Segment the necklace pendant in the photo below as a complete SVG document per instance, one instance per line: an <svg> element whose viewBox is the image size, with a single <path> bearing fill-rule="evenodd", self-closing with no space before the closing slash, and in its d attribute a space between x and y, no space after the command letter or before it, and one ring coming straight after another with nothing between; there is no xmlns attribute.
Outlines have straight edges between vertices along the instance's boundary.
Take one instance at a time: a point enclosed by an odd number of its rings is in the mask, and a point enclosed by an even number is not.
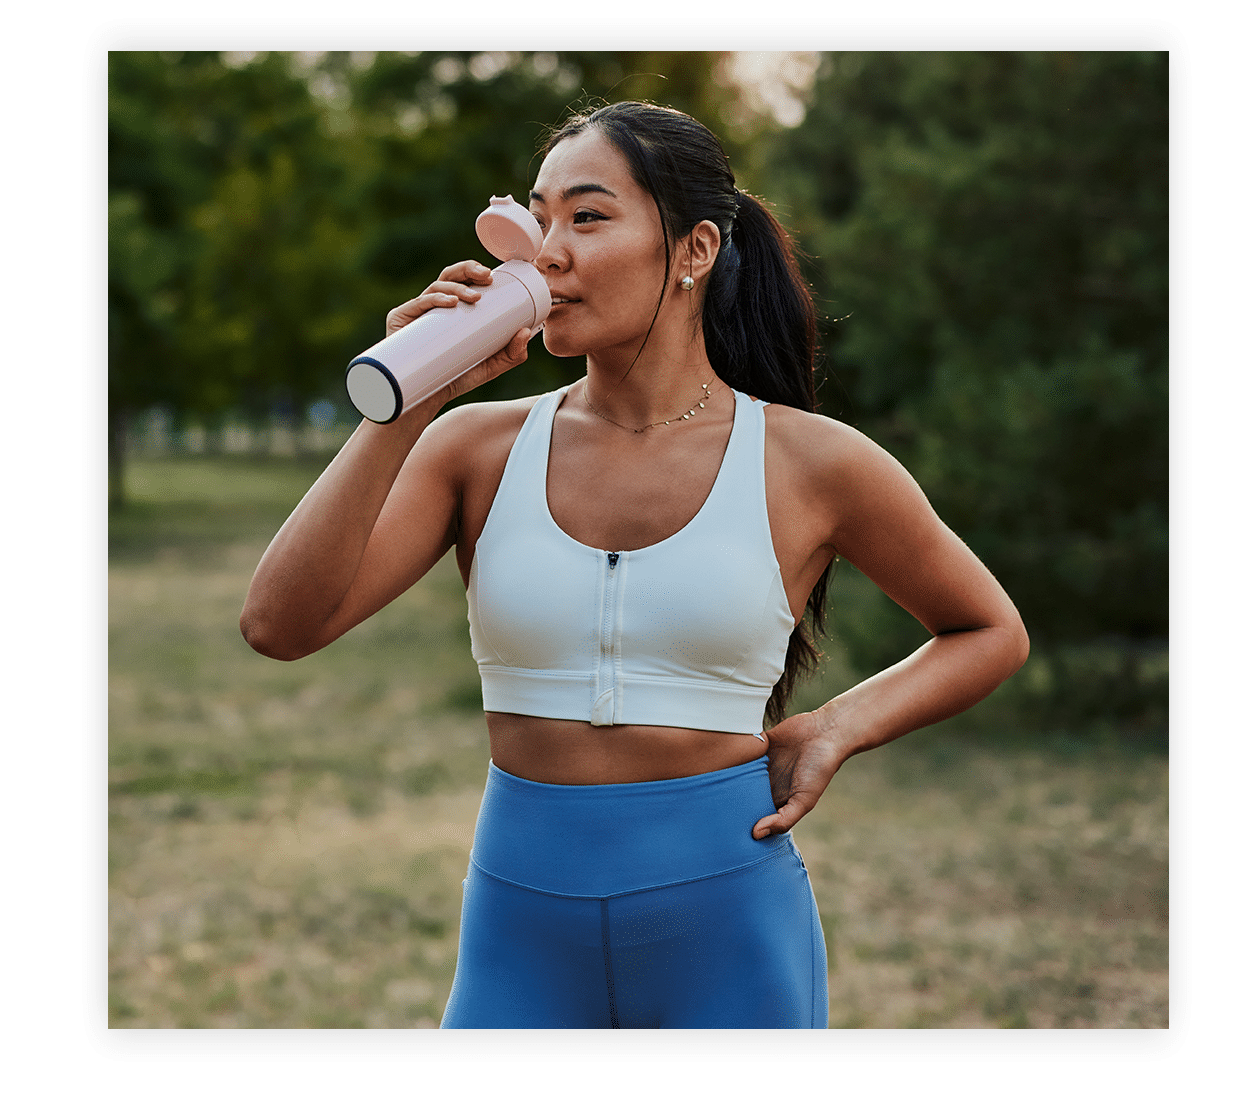
<svg viewBox="0 0 1254 1100"><path fill-rule="evenodd" d="M668 426L673 422L669 420L656 422L637 428L622 424L609 418L592 404L587 391L586 381L581 391L585 403L592 412L601 419L607 422L636 434L640 434L655 426ZM682 420L687 420L694 417L699 408L706 408L704 401L700 401L687 412L682 414ZM707 399L711 397L709 388L713 381L702 383L703 396ZM675 417L677 422L681 417Z"/></svg>

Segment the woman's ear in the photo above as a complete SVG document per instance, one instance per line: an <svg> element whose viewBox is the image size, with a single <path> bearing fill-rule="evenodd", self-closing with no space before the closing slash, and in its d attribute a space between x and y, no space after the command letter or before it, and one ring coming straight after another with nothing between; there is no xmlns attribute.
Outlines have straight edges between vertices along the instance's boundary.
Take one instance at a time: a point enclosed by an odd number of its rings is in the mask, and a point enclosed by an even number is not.
<svg viewBox="0 0 1254 1100"><path fill-rule="evenodd" d="M691 230L686 239L687 255L681 259L685 269L680 274L690 274L698 282L708 274L718 256L721 245L721 234L716 225L710 220L703 220Z"/></svg>

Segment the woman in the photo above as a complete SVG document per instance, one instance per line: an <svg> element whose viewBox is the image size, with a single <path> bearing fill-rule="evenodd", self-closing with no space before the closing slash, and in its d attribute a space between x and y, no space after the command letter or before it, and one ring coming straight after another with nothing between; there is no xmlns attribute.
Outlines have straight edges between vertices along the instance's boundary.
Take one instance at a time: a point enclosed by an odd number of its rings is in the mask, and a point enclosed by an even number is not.
<svg viewBox="0 0 1254 1100"><path fill-rule="evenodd" d="M539 399L463 405L435 419L445 402L524 361L530 332L389 426L364 422L281 529L259 565L240 622L247 641L267 656L291 660L323 647L417 582L452 546L467 586L472 643L482 678L492 757L465 888L457 973L442 1027L826 1027L826 954L811 887L789 831L812 807L845 759L973 705L1022 665L1028 639L1011 601L973 554L941 523L908 473L857 431L813 412L814 310L784 232L758 201L738 191L717 139L686 114L623 102L572 118L548 140L530 204L545 238L535 262L553 294L543 341L556 356L586 356L586 377ZM815 657L802 617L821 623L828 567L837 556L851 561L934 635L916 653L813 711L780 720L793 680ZM491 273L464 261L387 318L392 331L430 309L476 300Z"/></svg>

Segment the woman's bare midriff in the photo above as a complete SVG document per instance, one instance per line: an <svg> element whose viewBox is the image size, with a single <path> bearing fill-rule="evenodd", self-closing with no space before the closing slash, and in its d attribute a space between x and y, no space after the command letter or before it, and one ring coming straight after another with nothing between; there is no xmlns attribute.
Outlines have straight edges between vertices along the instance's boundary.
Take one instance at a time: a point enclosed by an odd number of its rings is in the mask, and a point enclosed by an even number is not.
<svg viewBox="0 0 1254 1100"><path fill-rule="evenodd" d="M746 763L767 753L767 744L750 735L671 727L624 725L606 726L488 711L487 716L492 762L507 773L536 782L567 785L584 785L656 781L712 772Z"/></svg>

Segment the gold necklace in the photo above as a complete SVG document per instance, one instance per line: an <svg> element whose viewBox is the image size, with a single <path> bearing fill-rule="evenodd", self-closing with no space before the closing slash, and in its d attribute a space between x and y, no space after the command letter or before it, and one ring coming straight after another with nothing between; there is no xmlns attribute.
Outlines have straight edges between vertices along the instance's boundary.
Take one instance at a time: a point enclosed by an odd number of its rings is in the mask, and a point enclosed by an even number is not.
<svg viewBox="0 0 1254 1100"><path fill-rule="evenodd" d="M607 422L636 434L642 433L653 427L668 425L673 421L687 420L694 416L699 408L705 408L705 401L709 399L711 395L709 388L713 381L702 383L702 395L696 404L686 412L674 415L669 419L648 424L638 428L627 426L611 419L599 411L591 402L587 395L587 379L581 390L585 402L589 408L596 415Z"/></svg>

